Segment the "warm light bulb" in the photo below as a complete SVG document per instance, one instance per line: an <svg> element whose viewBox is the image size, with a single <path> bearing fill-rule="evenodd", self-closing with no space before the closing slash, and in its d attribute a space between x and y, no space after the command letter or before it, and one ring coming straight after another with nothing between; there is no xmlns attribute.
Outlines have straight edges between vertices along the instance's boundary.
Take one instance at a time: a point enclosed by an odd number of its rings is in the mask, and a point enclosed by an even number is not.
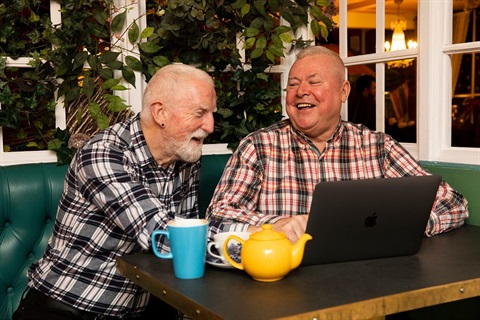
<svg viewBox="0 0 480 320"><path fill-rule="evenodd" d="M417 48L418 45L416 41L410 40L409 40L407 44L408 48L410 49Z"/></svg>

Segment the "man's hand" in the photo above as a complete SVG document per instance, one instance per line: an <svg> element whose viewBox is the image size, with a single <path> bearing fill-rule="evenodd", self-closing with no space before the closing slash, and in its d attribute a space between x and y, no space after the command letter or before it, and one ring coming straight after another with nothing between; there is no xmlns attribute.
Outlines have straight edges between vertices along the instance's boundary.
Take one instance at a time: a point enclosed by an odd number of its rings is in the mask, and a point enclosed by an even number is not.
<svg viewBox="0 0 480 320"><path fill-rule="evenodd" d="M298 215L291 217L282 219L273 224L272 225L272 229L276 231L283 232L290 241L295 244L298 240L305 232L308 219L308 215ZM262 230L261 226L254 226L249 226L247 232L254 233Z"/></svg>
<svg viewBox="0 0 480 320"><path fill-rule="evenodd" d="M283 232L290 241L295 244L298 240L305 232L308 219L308 215L299 215L288 218L282 219L272 225L272 229L278 231Z"/></svg>

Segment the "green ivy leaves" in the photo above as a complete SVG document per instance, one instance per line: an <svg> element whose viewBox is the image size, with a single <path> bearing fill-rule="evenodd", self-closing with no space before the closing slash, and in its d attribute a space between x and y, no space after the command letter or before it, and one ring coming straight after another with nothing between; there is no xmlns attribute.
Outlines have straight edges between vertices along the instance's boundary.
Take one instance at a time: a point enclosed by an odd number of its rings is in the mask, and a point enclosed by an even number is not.
<svg viewBox="0 0 480 320"><path fill-rule="evenodd" d="M30 123L45 134L40 139L27 141L24 145L33 148L45 146L45 137L56 142L48 143L49 149L55 150L64 161L70 154L66 145L67 134L57 130L58 136L45 132L51 121L54 105L53 92L58 89L57 96L63 96L67 105L85 99L89 108L78 112L79 121L90 116L100 129L108 127L110 115L127 110L128 106L118 93L135 87L140 73L147 81L160 68L173 62L192 64L210 72L215 79L218 102L214 134L209 137L209 142L227 142L232 148L246 134L282 118L279 80L267 72L270 66L277 63L286 51L309 43L294 35L300 27L309 27L318 39L326 38L335 25L326 10L332 11L333 4L328 0L309 0L300 2L291 0L236 0L232 3L209 0L168 0L159 5L157 0L145 0L147 11L136 17L129 16L132 2L118 8L113 0L61 0L62 24L57 26L50 25L49 12L41 9L38 0L4 2L0 6L0 53L13 57L21 55L33 57L32 63L33 73L24 73L22 82L36 84L34 94L24 96L12 90L14 86L5 72L18 72L7 68L0 58L0 126L19 128L20 123ZM49 111L50 115L30 121L31 112L42 109ZM17 136L31 139L32 131L18 130ZM147 25L141 30L139 20L146 16ZM99 95L108 108L100 108ZM30 32L18 34L26 26ZM29 13L19 19L19 12ZM285 26L279 23L286 20ZM45 102L41 97L48 97ZM250 64L246 69L244 63Z"/></svg>
<svg viewBox="0 0 480 320"><path fill-rule="evenodd" d="M126 21L126 15L127 11L125 9L123 12L116 15L114 17L110 26L110 29L112 33L115 33L121 30L123 27Z"/></svg>

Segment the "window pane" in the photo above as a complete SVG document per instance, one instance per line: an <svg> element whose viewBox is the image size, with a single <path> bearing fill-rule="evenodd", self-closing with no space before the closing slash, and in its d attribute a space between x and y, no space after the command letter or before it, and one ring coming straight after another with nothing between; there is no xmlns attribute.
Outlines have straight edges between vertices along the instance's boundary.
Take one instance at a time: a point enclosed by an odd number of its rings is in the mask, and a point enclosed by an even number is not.
<svg viewBox="0 0 480 320"><path fill-rule="evenodd" d="M467 53L465 54L458 54L452 55L452 85L454 92L452 102L452 146L459 147L480 147L480 78L479 74L480 68L480 53Z"/></svg>
<svg viewBox="0 0 480 320"><path fill-rule="evenodd" d="M50 27L50 0L37 1L33 6L27 1L21 2L11 3L7 6L0 16L0 53L4 56L16 57L25 56L29 56L29 52L40 51L48 45L48 41L45 40L45 35L48 34Z"/></svg>
<svg viewBox="0 0 480 320"><path fill-rule="evenodd" d="M454 54L451 56L452 70L452 86L453 90L452 105L452 131L451 144L455 147L480 147L480 53L470 53ZM461 5L454 5L453 24L452 42L457 43L474 42L480 40L480 8L478 8L478 1L468 1Z"/></svg>
<svg viewBox="0 0 480 320"><path fill-rule="evenodd" d="M390 61L387 65L385 71L385 114L386 118L385 131L387 133L400 142L408 142L412 143L416 142L416 116L417 112L416 97L416 58L410 61L404 60Z"/></svg>
<svg viewBox="0 0 480 320"><path fill-rule="evenodd" d="M475 58L476 54L471 53L464 54L452 55L452 75L454 91L454 96L463 95L468 95L476 93L473 87L474 78L477 78L474 72L473 67L474 67L473 62Z"/></svg>
<svg viewBox="0 0 480 320"><path fill-rule="evenodd" d="M480 97L474 98L453 98L452 103L452 146L457 147L480 147L480 125L479 121L480 117Z"/></svg>
<svg viewBox="0 0 480 320"><path fill-rule="evenodd" d="M362 54L374 53L375 51L376 36L375 32L376 26L376 6L374 1L348 1L347 8L348 30L347 29L348 43L348 56L354 56Z"/></svg>
<svg viewBox="0 0 480 320"><path fill-rule="evenodd" d="M376 92L375 63L368 65L357 65L348 67L349 80L352 86L352 90L348 99L348 120L355 123L359 123L363 124L372 130L376 130L376 102L375 98Z"/></svg>
<svg viewBox="0 0 480 320"><path fill-rule="evenodd" d="M3 142L4 151L46 150L47 146L46 142L52 138L55 130L55 113L54 113L56 102L54 98L55 84L38 76L41 72L36 72L34 69L12 67L4 69L6 78L10 80L1 90L4 102L1 107L0 118L2 122ZM4 98L8 96L10 99Z"/></svg>
<svg viewBox="0 0 480 320"><path fill-rule="evenodd" d="M480 23L478 22L480 18L480 8L478 8L479 2L477 1L466 1L462 2L458 1L454 1L454 5L453 10L454 10L452 26L453 27L452 38L452 43L456 44L459 43L471 42L480 40ZM477 6L475 9L475 5Z"/></svg>
<svg viewBox="0 0 480 320"><path fill-rule="evenodd" d="M415 48L417 45L417 31L416 33L417 25L417 0L410 0L408 1L392 1L386 2L385 7L385 51L389 51L402 50L410 48Z"/></svg>

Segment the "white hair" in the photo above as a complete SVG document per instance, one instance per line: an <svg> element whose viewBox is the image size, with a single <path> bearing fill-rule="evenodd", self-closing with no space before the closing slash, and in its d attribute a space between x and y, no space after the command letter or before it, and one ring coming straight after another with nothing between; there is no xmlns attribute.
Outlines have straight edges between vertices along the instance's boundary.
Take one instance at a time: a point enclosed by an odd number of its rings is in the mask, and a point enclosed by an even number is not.
<svg viewBox="0 0 480 320"><path fill-rule="evenodd" d="M150 117L149 107L153 100L160 98L165 101L176 101L182 97L185 84L193 79L203 81L209 84L214 88L214 82L212 78L209 74L202 70L193 66L179 63L174 63L163 67L156 72L147 85L143 95L143 102L141 115L144 119Z"/></svg>

